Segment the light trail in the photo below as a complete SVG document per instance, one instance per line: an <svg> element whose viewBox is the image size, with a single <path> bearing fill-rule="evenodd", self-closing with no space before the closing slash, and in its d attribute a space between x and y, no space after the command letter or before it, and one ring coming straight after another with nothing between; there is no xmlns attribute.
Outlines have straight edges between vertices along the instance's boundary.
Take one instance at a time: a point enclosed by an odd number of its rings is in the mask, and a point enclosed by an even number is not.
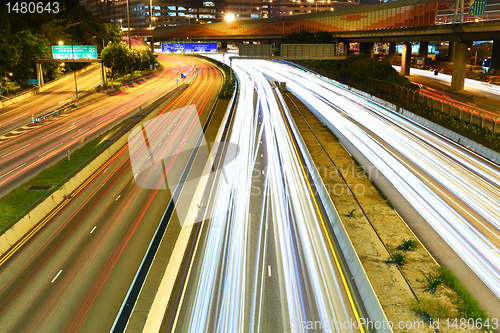
<svg viewBox="0 0 500 333"><path fill-rule="evenodd" d="M337 129L379 169L396 188L491 290L500 298L500 231L500 175L498 166L461 147L453 142L400 116L330 80L297 69L291 66L263 61L252 61L251 65L279 81L285 81L288 89L301 99L315 112L325 118L329 124Z"/></svg>
<svg viewBox="0 0 500 333"><path fill-rule="evenodd" d="M489 83L471 79L466 78L464 84L464 89L472 91L485 92L496 95L500 98L500 86L494 85ZM452 76L448 74L440 73L438 75L434 75L434 71L423 70L414 68L410 68L410 74L418 75L425 77L429 79L433 79L442 83L450 84ZM396 70L400 72L402 67L392 65Z"/></svg>
<svg viewBox="0 0 500 333"><path fill-rule="evenodd" d="M221 179L212 191L209 204L213 210L210 220L204 222L198 254L189 266L188 279L181 292L180 303L173 318L172 331L187 332L219 332L266 331L269 324L263 321L263 309L276 312L276 321L282 331L306 332L306 328L298 323L327 318L333 321L357 321L356 309L348 298L346 290L332 256L322 225L322 219L303 173L304 171L281 111L283 101L277 99L276 92L262 74L243 63L233 61L233 68L240 81L240 94L231 129L227 142L240 146L240 152L234 160L223 162L227 183ZM252 194L256 173L264 191L257 195ZM270 300L265 290L276 285L278 300ZM337 330L325 327L322 331L329 332ZM253 210L257 201L261 211ZM268 257L276 256L275 262Z"/></svg>

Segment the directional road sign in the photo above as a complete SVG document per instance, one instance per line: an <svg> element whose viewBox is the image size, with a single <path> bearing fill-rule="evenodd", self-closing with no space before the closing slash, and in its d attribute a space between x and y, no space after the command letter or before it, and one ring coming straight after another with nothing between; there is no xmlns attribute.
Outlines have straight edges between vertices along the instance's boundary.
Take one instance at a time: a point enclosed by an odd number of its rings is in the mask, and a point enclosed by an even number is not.
<svg viewBox="0 0 500 333"><path fill-rule="evenodd" d="M72 45L74 46L68 45L62 46L52 46L53 59L65 59L72 60L74 55L74 60L83 59L97 59L97 46L93 45Z"/></svg>

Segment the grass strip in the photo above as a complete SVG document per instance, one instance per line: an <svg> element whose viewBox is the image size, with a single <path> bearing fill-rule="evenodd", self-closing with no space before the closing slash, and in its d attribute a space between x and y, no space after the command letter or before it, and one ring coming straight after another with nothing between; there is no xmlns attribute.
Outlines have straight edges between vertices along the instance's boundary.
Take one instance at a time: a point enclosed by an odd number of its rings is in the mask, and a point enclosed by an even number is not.
<svg viewBox="0 0 500 333"><path fill-rule="evenodd" d="M489 319L486 313L480 306L478 302L470 293L459 281L457 277L451 271L445 267L441 266L440 269L440 273L443 278L443 282L455 291L457 296L453 299L453 303L457 306L459 317L464 318L481 319L483 324Z"/></svg>
<svg viewBox="0 0 500 333"><path fill-rule="evenodd" d="M67 181L81 170L100 153L112 143L106 142L102 142L100 137L91 141L71 154L68 162L67 156L52 166L42 171L37 175L19 186L0 199L0 235L2 234L15 224L18 220L56 191ZM51 186L50 190L44 191L39 191L27 190L32 186Z"/></svg>

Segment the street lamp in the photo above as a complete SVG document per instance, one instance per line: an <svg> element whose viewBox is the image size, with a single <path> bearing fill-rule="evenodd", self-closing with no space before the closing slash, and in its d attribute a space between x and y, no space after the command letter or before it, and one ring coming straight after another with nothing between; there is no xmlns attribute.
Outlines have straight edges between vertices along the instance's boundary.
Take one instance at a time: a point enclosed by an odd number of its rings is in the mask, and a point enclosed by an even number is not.
<svg viewBox="0 0 500 333"><path fill-rule="evenodd" d="M123 29L122 23L122 19L119 19L121 29Z"/></svg>
<svg viewBox="0 0 500 333"><path fill-rule="evenodd" d="M71 43L72 53L73 71L74 75L75 87L76 101L78 101L79 100L78 95L77 83L76 72L74 57L74 52L73 43ZM62 46L64 43L63 41L59 41L59 43L58 44Z"/></svg>
<svg viewBox="0 0 500 333"><path fill-rule="evenodd" d="M5 77L6 91L6 95L10 94L9 93L8 86L8 81L7 73L5 73ZM11 71L9 74L8 72L8 76L13 76L13 74Z"/></svg>
<svg viewBox="0 0 500 333"><path fill-rule="evenodd" d="M102 39L102 46L101 53L102 55L102 50L103 50L105 46L104 43L105 45L104 41L104 37L98 36L93 36L93 39L99 38Z"/></svg>
<svg viewBox="0 0 500 333"><path fill-rule="evenodd" d="M226 14L225 18L227 22L231 22L235 20L235 14Z"/></svg>

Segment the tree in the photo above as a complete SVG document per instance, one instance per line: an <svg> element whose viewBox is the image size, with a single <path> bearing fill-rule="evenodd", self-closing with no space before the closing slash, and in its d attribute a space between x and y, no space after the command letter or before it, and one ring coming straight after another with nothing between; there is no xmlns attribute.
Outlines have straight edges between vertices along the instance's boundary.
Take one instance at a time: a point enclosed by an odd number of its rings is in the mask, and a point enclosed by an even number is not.
<svg viewBox="0 0 500 333"><path fill-rule="evenodd" d="M113 82L116 76L122 76L128 73L130 66L129 62L130 58L127 44L122 42L120 43L113 43L108 45L103 49L102 54L102 59L104 66L108 67L112 71L110 76L112 83L113 88Z"/></svg>

